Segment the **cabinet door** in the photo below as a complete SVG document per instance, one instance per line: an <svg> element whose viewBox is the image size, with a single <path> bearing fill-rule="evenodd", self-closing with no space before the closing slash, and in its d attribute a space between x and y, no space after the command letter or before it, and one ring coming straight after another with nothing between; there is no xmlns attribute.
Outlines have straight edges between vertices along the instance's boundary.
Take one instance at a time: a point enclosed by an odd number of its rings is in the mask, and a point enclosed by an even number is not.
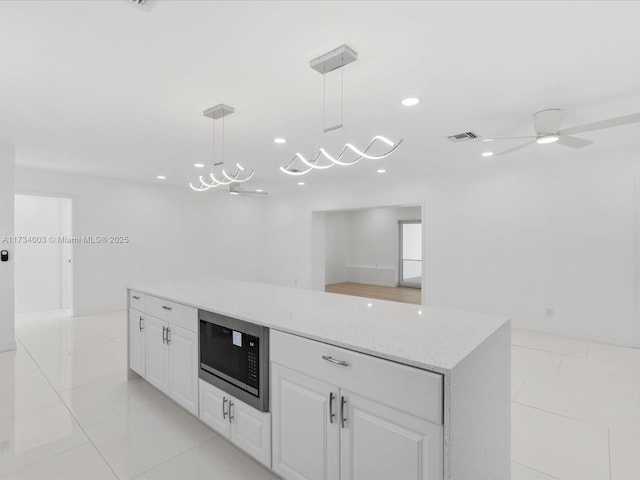
<svg viewBox="0 0 640 480"><path fill-rule="evenodd" d="M198 416L198 339L197 334L179 327L169 324L168 340L169 350L169 388L168 393L170 397L194 415Z"/></svg>
<svg viewBox="0 0 640 480"><path fill-rule="evenodd" d="M287 480L331 480L339 478L339 436L337 387L328 384L280 365L273 363L271 370L273 446L272 469ZM336 416L330 418L330 411Z"/></svg>
<svg viewBox="0 0 640 480"><path fill-rule="evenodd" d="M146 374L145 363L146 365L145 342L145 322L144 314L131 308L129 314L129 367L144 378Z"/></svg>
<svg viewBox="0 0 640 480"><path fill-rule="evenodd" d="M199 380L199 418L206 424L225 438L230 438L231 426L228 413L229 411L230 395L214 386L202 380Z"/></svg>
<svg viewBox="0 0 640 480"><path fill-rule="evenodd" d="M147 381L163 392L168 392L169 382L169 351L168 346L164 341L166 323L146 314L146 333L145 337L146 343L146 377Z"/></svg>
<svg viewBox="0 0 640 480"><path fill-rule="evenodd" d="M231 439L234 444L254 457L263 464L269 468L271 467L271 414L260 411L234 398L232 398L229 410L231 430Z"/></svg>
<svg viewBox="0 0 640 480"><path fill-rule="evenodd" d="M387 480L393 478L408 480L439 480L443 479L442 460L442 426L433 424L388 406L379 403L341 388L340 401L344 398L344 426L341 430L341 480Z"/></svg>

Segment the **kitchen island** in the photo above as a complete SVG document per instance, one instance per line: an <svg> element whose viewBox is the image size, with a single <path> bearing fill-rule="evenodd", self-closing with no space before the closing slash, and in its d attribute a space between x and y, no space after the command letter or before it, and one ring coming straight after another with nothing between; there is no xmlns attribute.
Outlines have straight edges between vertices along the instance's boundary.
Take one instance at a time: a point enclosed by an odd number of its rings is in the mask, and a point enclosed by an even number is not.
<svg viewBox="0 0 640 480"><path fill-rule="evenodd" d="M270 412L243 411L257 432L254 445L243 445L237 431L238 445L284 478L387 478L467 480L479 479L498 480L510 478L510 323L508 318L218 278L199 282L134 285L129 291L129 328L130 367L216 430L218 426L206 402L213 402L218 392L198 378L198 309L268 327L271 332L270 361ZM166 330L171 329L172 347L164 351ZM149 341L161 335L163 344L158 347ZM302 425L306 416L322 423ZM321 359L341 359L335 367ZM307 436L313 439L305 451Z"/></svg>

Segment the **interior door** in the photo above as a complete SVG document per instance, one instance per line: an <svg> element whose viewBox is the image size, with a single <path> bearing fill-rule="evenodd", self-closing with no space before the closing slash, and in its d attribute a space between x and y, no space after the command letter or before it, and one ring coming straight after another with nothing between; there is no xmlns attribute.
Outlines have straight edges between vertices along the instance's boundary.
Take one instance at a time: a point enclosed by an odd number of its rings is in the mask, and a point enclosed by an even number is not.
<svg viewBox="0 0 640 480"><path fill-rule="evenodd" d="M400 229L400 252L399 256L400 260L399 265L400 274L399 285L404 287L421 288L422 284L422 223L419 221L399 221Z"/></svg>
<svg viewBox="0 0 640 480"><path fill-rule="evenodd" d="M385 480L392 479L415 480L439 480L443 479L442 456L442 427L405 413L349 391L341 389L340 394L344 401L345 426L341 430L341 480Z"/></svg>
<svg viewBox="0 0 640 480"><path fill-rule="evenodd" d="M273 448L273 470L287 480L331 480L339 478L339 427L337 411L337 387L328 384L277 364L273 363L271 371L272 390Z"/></svg>

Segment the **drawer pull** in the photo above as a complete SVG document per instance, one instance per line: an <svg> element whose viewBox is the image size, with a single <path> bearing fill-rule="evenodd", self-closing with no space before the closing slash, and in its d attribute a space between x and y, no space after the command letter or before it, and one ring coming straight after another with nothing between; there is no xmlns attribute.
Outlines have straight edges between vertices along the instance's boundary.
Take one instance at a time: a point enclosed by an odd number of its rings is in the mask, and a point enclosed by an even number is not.
<svg viewBox="0 0 640 480"><path fill-rule="evenodd" d="M136 300L140 300L140 297L136 295L133 295L132 298Z"/></svg>
<svg viewBox="0 0 640 480"><path fill-rule="evenodd" d="M162 308L166 310L171 311L172 309L173 308L168 306L162 305Z"/></svg>
<svg viewBox="0 0 640 480"><path fill-rule="evenodd" d="M341 366L345 366L345 367L349 366L349 363L345 361L341 360L334 359L333 357L325 355L322 355L322 358L327 361Z"/></svg>
<svg viewBox="0 0 640 480"><path fill-rule="evenodd" d="M334 396L333 392L330 392L329 405L329 415L330 423L333 424L335 415L333 412L333 402L335 397Z"/></svg>

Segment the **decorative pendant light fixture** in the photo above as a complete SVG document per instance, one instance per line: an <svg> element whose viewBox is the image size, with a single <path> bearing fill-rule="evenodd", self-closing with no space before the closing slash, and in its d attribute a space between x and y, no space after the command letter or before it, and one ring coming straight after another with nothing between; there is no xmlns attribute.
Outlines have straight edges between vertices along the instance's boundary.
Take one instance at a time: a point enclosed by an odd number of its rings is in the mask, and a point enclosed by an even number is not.
<svg viewBox="0 0 640 480"><path fill-rule="evenodd" d="M301 153L297 153L286 166L281 166L279 170L286 174L296 176L303 175L313 170L325 170L335 165L346 166L353 165L363 159L378 160L393 154L403 141L402 139L395 143L384 136L376 135L371 140L363 151L351 143L346 143L337 156L333 156L323 148L319 148L312 159L305 158ZM310 67L324 76L329 73L357 60L357 53L345 44L334 50L310 61ZM325 133L342 128L344 129L343 122L343 72L341 69L340 110L340 123L327 127L326 120L326 77L324 77L324 110L323 117ZM387 145L388 149L383 153L375 155L369 153L376 143ZM347 154L351 154L349 159L342 159Z"/></svg>
<svg viewBox="0 0 640 480"><path fill-rule="evenodd" d="M241 163L236 163L236 171L232 174L228 174L224 168L224 117L235 112L234 108L224 104L219 104L203 112L203 116L213 119L213 162L208 179L203 176L198 177L200 184L196 186L189 182L190 189L200 192L206 191L212 188L223 186L234 186L245 182L252 178L254 171L246 173L246 169L239 164ZM217 119L222 119L222 153L220 161L216 161L215 134L215 124ZM221 167L221 171L220 176L217 176L214 171L217 167Z"/></svg>

